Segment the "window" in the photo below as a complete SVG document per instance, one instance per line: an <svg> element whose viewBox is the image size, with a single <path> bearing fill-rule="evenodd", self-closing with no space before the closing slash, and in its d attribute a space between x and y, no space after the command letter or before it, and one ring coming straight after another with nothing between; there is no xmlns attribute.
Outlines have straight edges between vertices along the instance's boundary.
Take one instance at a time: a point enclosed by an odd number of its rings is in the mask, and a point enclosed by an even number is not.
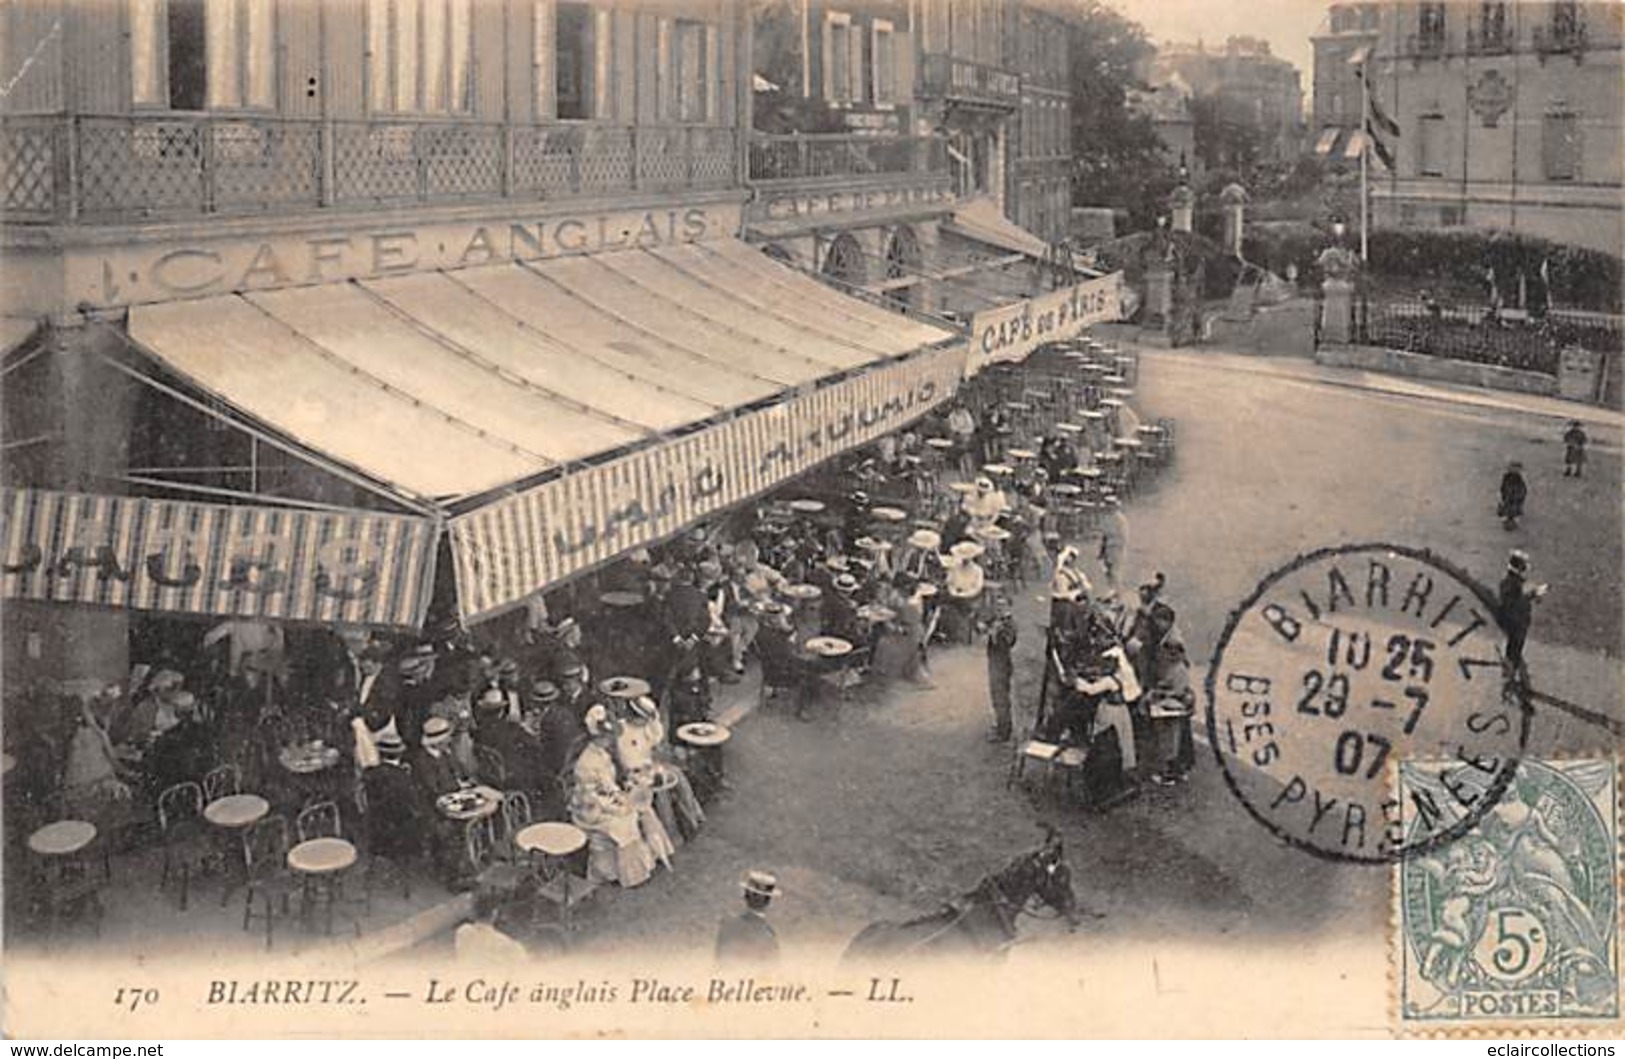
<svg viewBox="0 0 1625 1059"><path fill-rule="evenodd" d="M1418 4L1418 50L1424 52L1437 52L1443 49L1445 30L1445 3L1435 1Z"/></svg>
<svg viewBox="0 0 1625 1059"><path fill-rule="evenodd" d="M595 27L591 9L587 5L578 3L558 3L556 7L554 42L554 62L556 117L562 120L584 120L593 117L593 104L595 100Z"/></svg>
<svg viewBox="0 0 1625 1059"><path fill-rule="evenodd" d="M894 28L891 21L876 19L872 25L871 40L872 68L871 89L873 100L876 104L887 105L895 103L897 99L896 53L894 43Z"/></svg>
<svg viewBox="0 0 1625 1059"><path fill-rule="evenodd" d="M374 113L454 113L468 110L471 102L472 38L469 0L367 0L368 76L368 101Z"/></svg>
<svg viewBox="0 0 1625 1059"><path fill-rule="evenodd" d="M1579 178L1579 131L1577 115L1567 111L1554 111L1546 114L1543 120L1542 141L1543 170L1545 179L1551 181L1573 181Z"/></svg>
<svg viewBox="0 0 1625 1059"><path fill-rule="evenodd" d="M1423 115L1418 122L1417 149L1417 173L1422 176L1443 176L1445 171L1445 123L1442 114Z"/></svg>
<svg viewBox="0 0 1625 1059"><path fill-rule="evenodd" d="M175 110L270 108L275 102L273 0L130 0L130 29L132 100L136 106L165 106Z"/></svg>
<svg viewBox="0 0 1625 1059"><path fill-rule="evenodd" d="M855 61L855 54L861 57L861 43L855 37L849 14L830 12L825 15L823 68L825 85L824 98L831 103L848 103L861 98L862 90L858 74L861 69L861 58Z"/></svg>
<svg viewBox="0 0 1625 1059"><path fill-rule="evenodd" d="M672 101L675 112L668 116L682 122L703 122L709 117L709 54L706 25L696 21L679 20L674 23L673 38L673 83L675 90Z"/></svg>

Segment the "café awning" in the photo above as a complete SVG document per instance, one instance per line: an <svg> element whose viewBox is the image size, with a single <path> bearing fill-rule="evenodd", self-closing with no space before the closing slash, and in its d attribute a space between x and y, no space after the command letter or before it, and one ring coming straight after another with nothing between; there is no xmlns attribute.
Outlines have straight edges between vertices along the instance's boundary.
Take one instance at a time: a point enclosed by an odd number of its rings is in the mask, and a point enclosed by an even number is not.
<svg viewBox="0 0 1625 1059"><path fill-rule="evenodd" d="M39 329L39 321L29 318L0 316L0 360L21 346Z"/></svg>
<svg viewBox="0 0 1625 1059"><path fill-rule="evenodd" d="M464 617L488 613L592 564L671 532L922 414L953 391L962 368L963 348L952 333L841 294L736 239L718 240L229 295L131 308L128 331L134 344L195 385L325 457L448 516ZM701 478L677 487L668 478L681 465Z"/></svg>
<svg viewBox="0 0 1625 1059"><path fill-rule="evenodd" d="M997 203L987 197L978 197L963 201L956 205L952 218L943 226L946 231L994 247L1039 258L1045 257L1049 252L1049 245L1042 239L1005 217Z"/></svg>

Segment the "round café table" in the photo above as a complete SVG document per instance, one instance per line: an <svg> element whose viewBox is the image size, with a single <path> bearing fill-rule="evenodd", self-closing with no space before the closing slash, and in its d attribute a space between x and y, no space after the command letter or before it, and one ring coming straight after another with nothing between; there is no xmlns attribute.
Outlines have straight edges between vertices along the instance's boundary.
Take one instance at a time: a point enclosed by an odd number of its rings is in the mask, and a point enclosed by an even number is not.
<svg viewBox="0 0 1625 1059"><path fill-rule="evenodd" d="M629 700L649 696L652 689L645 680L628 676L615 676L606 679L600 683L599 690L610 697Z"/></svg>
<svg viewBox="0 0 1625 1059"><path fill-rule="evenodd" d="M847 640L832 636L815 636L808 639L804 645L809 652L825 658L839 658L850 654L854 649L853 645Z"/></svg>
<svg viewBox="0 0 1625 1059"><path fill-rule="evenodd" d="M531 855L540 894L557 905L559 912L559 927L567 933L572 930L573 899L570 891L572 875L564 862L587 846L589 837L582 829L569 822L544 821L527 825L513 836L514 847Z"/></svg>
<svg viewBox="0 0 1625 1059"><path fill-rule="evenodd" d="M824 512L825 504L821 501L815 499L805 498L793 500L789 503L789 508L793 511L805 514L814 514Z"/></svg>
<svg viewBox="0 0 1625 1059"><path fill-rule="evenodd" d="M338 878L356 863L358 854L353 844L341 838L319 837L302 842L291 848L287 855L287 866L303 880L303 909L308 925L316 903L326 903L327 913L326 931L332 933L333 907L336 901Z"/></svg>
<svg viewBox="0 0 1625 1059"><path fill-rule="evenodd" d="M448 819L462 823L486 818L495 814L502 804L502 793L484 784L475 786L441 795L436 801L436 809Z"/></svg>
<svg viewBox="0 0 1625 1059"><path fill-rule="evenodd" d="M81 899L93 901L98 915L98 931L102 911L98 884L90 880L82 855L97 836L97 828L89 822L76 820L60 820L37 829L27 839L28 848L42 860L40 881L47 910L47 933L54 933L59 914L68 903Z"/></svg>
<svg viewBox="0 0 1625 1059"><path fill-rule="evenodd" d="M1025 449L1017 448L1013 448L1007 451L1007 456L1012 459L1018 461L1023 461L1035 459L1037 455L1036 451Z"/></svg>
<svg viewBox="0 0 1625 1059"><path fill-rule="evenodd" d="M870 512L870 517L880 522L887 522L892 523L905 521L908 513L902 509L886 506L874 507Z"/></svg>
<svg viewBox="0 0 1625 1059"><path fill-rule="evenodd" d="M725 786L724 747L731 738L731 730L726 726L710 722L692 722L678 727L675 734L678 741L691 750L693 767L689 772L694 785L696 796L704 803Z"/></svg>
<svg viewBox="0 0 1625 1059"><path fill-rule="evenodd" d="M601 594L599 598L601 603L606 607L616 609L626 609L639 606L644 602L644 596L640 593L629 591L609 591Z"/></svg>

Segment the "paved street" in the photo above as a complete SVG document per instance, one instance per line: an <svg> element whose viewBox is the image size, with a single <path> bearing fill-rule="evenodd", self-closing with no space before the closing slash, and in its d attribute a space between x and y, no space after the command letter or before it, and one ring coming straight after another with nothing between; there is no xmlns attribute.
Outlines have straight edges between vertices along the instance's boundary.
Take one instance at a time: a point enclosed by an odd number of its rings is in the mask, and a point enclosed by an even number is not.
<svg viewBox="0 0 1625 1059"><path fill-rule="evenodd" d="M1030 801L1004 786L1009 751L983 742L988 719L981 648L939 652L936 690L873 692L812 724L799 724L777 707L757 711L739 727L729 753L735 792L716 809L705 835L677 857L677 873L639 891L614 894L586 933L590 951L637 950L650 938L703 948L710 944L716 917L733 905L735 879L747 866L773 867L788 887L774 914L787 947L805 952L839 944L871 919L928 908L1036 842L1041 818L1062 824L1082 901L1105 916L1068 938L1051 923L1024 923L1024 939L1036 949L1062 948L1082 959L1106 942L1160 937L1241 944L1281 935L1352 940L1350 960L1381 961L1387 909L1385 870L1328 864L1281 845L1243 813L1204 751L1189 787L1153 790L1103 815ZM1619 719L1619 435L1605 425L1593 427L1594 458L1583 483L1561 479L1560 422L1503 407L1397 396L1307 380L1300 364L1281 377L1207 353L1146 353L1137 402L1147 415L1178 419L1178 464L1132 505L1131 561L1137 581L1163 570L1200 672L1228 613L1268 571L1300 551L1341 542L1380 540L1435 549L1494 586L1510 546L1525 547L1553 589L1539 616L1530 656L1537 684L1556 695ZM1534 751L1595 749L1611 743L1608 730L1544 708L1535 721ZM1499 471L1514 456L1529 468L1533 500L1524 529L1507 534L1492 514ZM1023 592L1018 699L1030 712L1037 695L1039 590ZM738 702L755 696L754 682L745 684Z"/></svg>

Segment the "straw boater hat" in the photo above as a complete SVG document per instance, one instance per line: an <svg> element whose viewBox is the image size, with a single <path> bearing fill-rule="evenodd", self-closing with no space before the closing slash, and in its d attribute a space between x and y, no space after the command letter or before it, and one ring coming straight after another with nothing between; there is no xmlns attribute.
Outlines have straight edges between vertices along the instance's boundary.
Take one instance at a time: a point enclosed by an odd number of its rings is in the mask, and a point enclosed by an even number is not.
<svg viewBox="0 0 1625 1059"><path fill-rule="evenodd" d="M500 689L492 687L483 690L475 704L476 710L482 713L495 713L500 711L505 707L506 703L503 693Z"/></svg>
<svg viewBox="0 0 1625 1059"><path fill-rule="evenodd" d="M533 701L544 704L558 701L561 693L557 685L547 679L536 679L531 685L529 695Z"/></svg>
<svg viewBox="0 0 1625 1059"><path fill-rule="evenodd" d="M405 753L406 745L399 735L391 730L387 730L374 737L374 744L380 755L387 757L396 757Z"/></svg>
<svg viewBox="0 0 1625 1059"><path fill-rule="evenodd" d="M773 873L761 870L751 870L742 879L742 889L747 894L753 894L769 898L776 897L779 893L778 880Z"/></svg>
<svg viewBox="0 0 1625 1059"><path fill-rule="evenodd" d="M645 721L657 719L659 714L658 707L652 698L645 695L628 700L629 711Z"/></svg>
<svg viewBox="0 0 1625 1059"><path fill-rule="evenodd" d="M994 484L991 478L982 475L975 480L975 487L980 492L991 492L994 488Z"/></svg>
<svg viewBox="0 0 1625 1059"><path fill-rule="evenodd" d="M908 544L918 549L935 550L941 547L941 537L937 532L927 529L916 529L907 539Z"/></svg>
<svg viewBox="0 0 1625 1059"><path fill-rule="evenodd" d="M850 574L841 574L834 579L833 586L838 592L845 593L855 592L859 585L858 579Z"/></svg>
<svg viewBox="0 0 1625 1059"><path fill-rule="evenodd" d="M425 745L434 744L442 744L450 740L452 732L452 726L450 721L443 717L432 717L425 722L422 732L422 741Z"/></svg>
<svg viewBox="0 0 1625 1059"><path fill-rule="evenodd" d="M1520 549L1515 549L1509 555L1507 566L1509 570L1522 574L1527 573L1530 568L1530 558L1526 552Z"/></svg>
<svg viewBox="0 0 1625 1059"><path fill-rule="evenodd" d="M828 569L840 572L846 572L849 568L849 559L843 554L837 554L829 557L825 560L824 564Z"/></svg>

